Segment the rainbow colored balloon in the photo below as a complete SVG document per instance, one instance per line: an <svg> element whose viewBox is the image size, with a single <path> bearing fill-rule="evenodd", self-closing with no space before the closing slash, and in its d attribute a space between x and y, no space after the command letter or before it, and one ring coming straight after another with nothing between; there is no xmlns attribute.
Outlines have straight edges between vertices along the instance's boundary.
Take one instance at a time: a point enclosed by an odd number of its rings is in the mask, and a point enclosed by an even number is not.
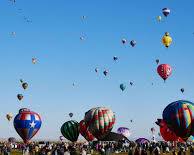
<svg viewBox="0 0 194 155"><path fill-rule="evenodd" d="M170 129L178 136L182 138L182 139L186 141L194 132L194 105L192 102L184 100L178 100L180 101L176 101L170 104L164 109L163 114L163 119L166 123L169 128Z"/></svg>

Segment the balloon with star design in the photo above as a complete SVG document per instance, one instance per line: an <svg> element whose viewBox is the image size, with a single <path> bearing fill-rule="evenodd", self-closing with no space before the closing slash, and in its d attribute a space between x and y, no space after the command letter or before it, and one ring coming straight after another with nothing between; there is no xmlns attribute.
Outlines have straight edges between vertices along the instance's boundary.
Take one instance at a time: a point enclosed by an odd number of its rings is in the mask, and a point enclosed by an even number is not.
<svg viewBox="0 0 194 155"><path fill-rule="evenodd" d="M26 108L21 108L23 109L20 109L18 114L15 116L14 121L14 127L16 131L20 136L23 139L24 143L28 143L31 138L38 132L40 128L42 123L40 115L38 113L31 111L30 110Z"/></svg>

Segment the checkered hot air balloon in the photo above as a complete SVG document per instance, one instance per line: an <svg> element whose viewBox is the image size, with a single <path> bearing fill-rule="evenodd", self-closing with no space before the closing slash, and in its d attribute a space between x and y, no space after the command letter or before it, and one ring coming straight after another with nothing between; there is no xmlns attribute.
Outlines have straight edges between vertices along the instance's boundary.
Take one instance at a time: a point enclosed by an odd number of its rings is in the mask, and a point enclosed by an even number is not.
<svg viewBox="0 0 194 155"><path fill-rule="evenodd" d="M18 114L15 116L14 121L14 126L16 131L20 136L23 139L24 143L28 143L28 142L39 130L41 126L42 122L40 116L36 112L30 111L30 110L26 108L21 108L23 109L20 109Z"/></svg>
<svg viewBox="0 0 194 155"><path fill-rule="evenodd" d="M115 116L113 112L109 109L104 107L99 107L91 109L85 113L85 117L84 120L89 131L99 140L106 136L112 129L114 125L115 121Z"/></svg>
<svg viewBox="0 0 194 155"><path fill-rule="evenodd" d="M180 137L184 140L186 141L191 135L194 135L194 105L192 102L184 100L178 100L180 101L176 101L170 104L164 109L163 114L163 119L166 123L170 130L172 130L176 135Z"/></svg>
<svg viewBox="0 0 194 155"><path fill-rule="evenodd" d="M72 121L68 121L64 123L61 127L61 132L64 137L72 142L76 142L79 136L79 123L77 121L71 120Z"/></svg>

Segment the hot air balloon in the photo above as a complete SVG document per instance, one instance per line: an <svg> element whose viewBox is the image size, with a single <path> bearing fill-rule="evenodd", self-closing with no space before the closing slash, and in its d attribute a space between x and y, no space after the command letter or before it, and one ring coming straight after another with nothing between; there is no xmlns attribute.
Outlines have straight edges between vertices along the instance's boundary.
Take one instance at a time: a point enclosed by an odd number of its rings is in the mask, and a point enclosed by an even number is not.
<svg viewBox="0 0 194 155"><path fill-rule="evenodd" d="M180 137L184 140L186 141L191 135L194 135L194 105L192 102L184 100L181 100L173 102L166 107L163 112L163 119L166 123L170 130L172 130L176 135Z"/></svg>
<svg viewBox="0 0 194 155"><path fill-rule="evenodd" d="M117 61L118 59L117 55L116 57L115 55L113 58L114 61Z"/></svg>
<svg viewBox="0 0 194 155"><path fill-rule="evenodd" d="M38 132L41 126L42 122L40 117L38 113L31 111L30 110L26 108L21 108L23 109L20 109L18 114L15 116L14 121L14 126L16 131L20 136L23 139L24 143L28 143L31 138Z"/></svg>
<svg viewBox="0 0 194 155"><path fill-rule="evenodd" d="M165 81L172 73L172 69L170 65L166 64L162 64L157 67L157 71L161 78Z"/></svg>
<svg viewBox="0 0 194 155"><path fill-rule="evenodd" d="M152 133L153 135L155 132L155 128L153 127L150 129Z"/></svg>
<svg viewBox="0 0 194 155"><path fill-rule="evenodd" d="M172 39L169 34L170 33L166 32L162 39L162 42L164 46L168 48L171 44L172 43Z"/></svg>
<svg viewBox="0 0 194 155"><path fill-rule="evenodd" d="M32 58L32 63L35 64L36 64L37 60L36 58Z"/></svg>
<svg viewBox="0 0 194 155"><path fill-rule="evenodd" d="M64 123L61 127L61 132L64 137L72 142L76 142L79 136L79 123L77 121L71 120L72 121L68 121Z"/></svg>
<svg viewBox="0 0 194 155"><path fill-rule="evenodd" d="M184 92L184 88L181 88L180 90L183 94Z"/></svg>
<svg viewBox="0 0 194 155"><path fill-rule="evenodd" d="M98 73L98 68L95 68L95 72Z"/></svg>
<svg viewBox="0 0 194 155"><path fill-rule="evenodd" d="M176 136L176 134L167 127L167 125L164 120L160 119L157 119L156 125L157 124L160 128L160 134L165 141L174 141L183 142L183 141L180 137Z"/></svg>
<svg viewBox="0 0 194 155"><path fill-rule="evenodd" d="M13 117L13 114L12 113L8 113L7 115L6 113L6 117L9 122Z"/></svg>
<svg viewBox="0 0 194 155"><path fill-rule="evenodd" d="M159 23L162 19L162 17L161 16L157 16L157 20Z"/></svg>
<svg viewBox="0 0 194 155"><path fill-rule="evenodd" d="M73 117L73 113L69 113L69 116L72 117Z"/></svg>
<svg viewBox="0 0 194 155"><path fill-rule="evenodd" d="M93 141L95 138L92 134L88 129L88 125L87 127L86 124L84 120L82 120L82 122L81 120L79 124L80 128L80 134L88 141Z"/></svg>
<svg viewBox="0 0 194 155"><path fill-rule="evenodd" d="M104 107L96 107L98 108L93 108L86 112L85 115L84 120L86 124L87 128L88 126L87 130L91 132L94 137L95 137L99 140L104 137L111 131L115 122L115 116L113 112L109 109Z"/></svg>
<svg viewBox="0 0 194 155"><path fill-rule="evenodd" d="M64 136L60 136L59 138L61 142L62 141L65 139Z"/></svg>
<svg viewBox="0 0 194 155"><path fill-rule="evenodd" d="M130 128L123 127L119 127L117 130L118 135L119 134L123 134L122 135L128 138L131 134L130 130L128 129Z"/></svg>
<svg viewBox="0 0 194 155"><path fill-rule="evenodd" d="M25 82L23 83L22 84L23 89L27 89L28 87L28 83Z"/></svg>
<svg viewBox="0 0 194 155"><path fill-rule="evenodd" d="M130 43L130 44L133 48L134 46L135 48L136 42L135 40L131 40Z"/></svg>
<svg viewBox="0 0 194 155"><path fill-rule="evenodd" d="M130 122L132 123L133 121L131 118Z"/></svg>
<svg viewBox="0 0 194 155"><path fill-rule="evenodd" d="M158 66L159 62L159 59L156 59L156 63Z"/></svg>
<svg viewBox="0 0 194 155"><path fill-rule="evenodd" d="M123 92L126 88L126 85L122 83L121 85L120 83L120 88Z"/></svg>
<svg viewBox="0 0 194 155"><path fill-rule="evenodd" d="M133 82L130 82L131 87L133 84Z"/></svg>
<svg viewBox="0 0 194 155"><path fill-rule="evenodd" d="M142 145L142 144L146 144L149 143L149 140L145 138L137 138L139 139L135 140L135 142Z"/></svg>
<svg viewBox="0 0 194 155"><path fill-rule="evenodd" d="M170 9L168 8L163 8L162 11L163 14L166 18L170 13Z"/></svg>
<svg viewBox="0 0 194 155"><path fill-rule="evenodd" d="M194 143L194 136L190 136L187 141L187 142L191 142Z"/></svg>
<svg viewBox="0 0 194 155"><path fill-rule="evenodd" d="M18 94L17 96L18 100L22 101L21 100L23 99L23 95L22 94Z"/></svg>
<svg viewBox="0 0 194 155"><path fill-rule="evenodd" d="M127 40L123 38L121 41L122 41L122 44L124 44L128 41Z"/></svg>
<svg viewBox="0 0 194 155"><path fill-rule="evenodd" d="M16 142L16 138L12 137L9 137L8 140L9 143L15 143Z"/></svg>
<svg viewBox="0 0 194 155"><path fill-rule="evenodd" d="M108 75L108 70L104 70L103 74L106 76Z"/></svg>

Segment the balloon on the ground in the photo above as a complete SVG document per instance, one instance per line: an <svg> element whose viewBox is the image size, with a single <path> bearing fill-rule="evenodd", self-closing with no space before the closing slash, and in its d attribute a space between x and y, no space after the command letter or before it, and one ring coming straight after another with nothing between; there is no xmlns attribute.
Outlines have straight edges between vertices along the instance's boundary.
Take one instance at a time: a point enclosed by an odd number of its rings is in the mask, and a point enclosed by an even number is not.
<svg viewBox="0 0 194 155"><path fill-rule="evenodd" d="M157 67L157 71L160 77L165 81L172 73L172 69L170 65L166 64L161 64Z"/></svg>
<svg viewBox="0 0 194 155"><path fill-rule="evenodd" d="M166 123L169 128L170 129L178 136L182 138L182 139L186 141L191 135L194 135L194 105L192 102L184 100L179 100L174 102L173 102L166 107L163 112L163 119Z"/></svg>
<svg viewBox="0 0 194 155"><path fill-rule="evenodd" d="M82 120L82 122L81 120L79 124L80 128L80 134L88 141L93 141L95 138L92 134L88 129L88 125L87 127L86 124L84 120Z"/></svg>
<svg viewBox="0 0 194 155"><path fill-rule="evenodd" d="M69 121L68 121L64 123L61 127L61 132L64 137L72 142L76 142L79 136L79 123L77 121L73 120Z"/></svg>
<svg viewBox="0 0 194 155"><path fill-rule="evenodd" d="M14 127L16 131L20 136L23 139L24 143L28 143L31 138L38 132L40 128L42 123L40 115L38 113L31 111L30 110L26 108L21 108L23 109L20 109L18 114L15 116L14 121Z"/></svg>
<svg viewBox="0 0 194 155"><path fill-rule="evenodd" d="M153 127L150 129L152 133L153 135L155 132L155 128Z"/></svg>
<svg viewBox="0 0 194 155"><path fill-rule="evenodd" d="M170 13L170 9L168 8L163 8L162 11L163 14L166 18Z"/></svg>
<svg viewBox="0 0 194 155"><path fill-rule="evenodd" d="M65 137L63 136L59 136L60 141L66 140L65 139Z"/></svg>
<svg viewBox="0 0 194 155"><path fill-rule="evenodd" d="M117 130L118 135L119 134L123 134L122 135L128 138L131 134L130 130L128 129L130 128L123 127L119 127Z"/></svg>
<svg viewBox="0 0 194 155"><path fill-rule="evenodd" d="M171 38L169 33L167 32L166 32L162 39L162 42L164 46L168 48L171 44L172 42L172 38Z"/></svg>
<svg viewBox="0 0 194 155"><path fill-rule="evenodd" d="M115 121L115 117L114 113L110 109L103 107L96 107L98 108L93 108L86 112L85 115L84 120L89 131L99 140L104 137L111 131L114 125Z"/></svg>
<svg viewBox="0 0 194 155"><path fill-rule="evenodd" d="M139 139L135 140L136 143L141 144L146 144L150 142L148 139L144 138L137 138Z"/></svg>
<svg viewBox="0 0 194 155"><path fill-rule="evenodd" d="M9 143L15 143L16 142L16 138L12 137L9 137L8 140Z"/></svg>

